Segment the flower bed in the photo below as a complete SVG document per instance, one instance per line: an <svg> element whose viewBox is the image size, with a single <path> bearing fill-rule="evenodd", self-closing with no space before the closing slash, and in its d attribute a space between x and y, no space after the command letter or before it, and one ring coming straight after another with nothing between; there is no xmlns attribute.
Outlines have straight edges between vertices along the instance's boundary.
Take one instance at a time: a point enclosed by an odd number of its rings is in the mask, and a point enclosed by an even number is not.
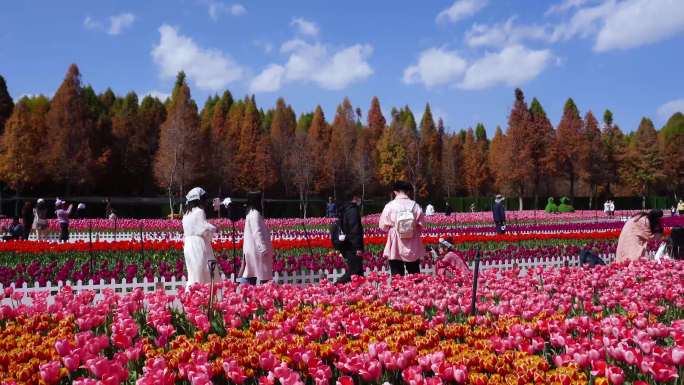
<svg viewBox="0 0 684 385"><path fill-rule="evenodd" d="M684 373L684 263L668 261L660 265L641 261L628 266L616 264L591 270L572 268L538 271L519 277L516 272L482 272L477 305L478 317L467 316L471 291L469 276L402 278L388 282L384 276L372 276L341 287L324 284L304 287L269 285L236 289L232 283L223 283L210 320L207 316L208 286L196 286L173 297L160 291L148 294L138 291L124 296L108 293L96 303L92 292L74 294L66 288L48 304L46 296L35 292L32 306L0 306L0 377L7 383L72 383L81 385L135 383L140 385L193 384L353 384L515 384L538 383L579 384L674 384ZM19 301L20 297L9 289L4 295Z"/></svg>

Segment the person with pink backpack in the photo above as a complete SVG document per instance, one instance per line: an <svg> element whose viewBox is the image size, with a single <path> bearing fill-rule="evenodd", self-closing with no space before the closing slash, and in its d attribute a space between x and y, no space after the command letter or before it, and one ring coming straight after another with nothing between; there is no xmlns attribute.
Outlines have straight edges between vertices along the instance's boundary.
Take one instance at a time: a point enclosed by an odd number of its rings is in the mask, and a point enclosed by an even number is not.
<svg viewBox="0 0 684 385"><path fill-rule="evenodd" d="M420 272L420 259L426 254L422 243L421 236L424 216L421 208L416 202L409 198L412 188L408 182L398 181L393 184L394 199L385 205L379 221L379 227L383 230L388 232L386 244L383 255L388 259L392 275L416 274Z"/></svg>

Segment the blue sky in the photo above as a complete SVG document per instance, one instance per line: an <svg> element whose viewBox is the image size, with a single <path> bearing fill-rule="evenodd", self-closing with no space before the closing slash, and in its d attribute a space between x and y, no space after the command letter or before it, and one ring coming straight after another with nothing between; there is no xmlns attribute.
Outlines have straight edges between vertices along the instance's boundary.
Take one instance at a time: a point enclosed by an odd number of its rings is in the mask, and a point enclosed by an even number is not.
<svg viewBox="0 0 684 385"><path fill-rule="evenodd" d="M280 95L300 113L311 110L320 103L331 121L335 107L346 96L365 112L373 96L378 96L386 114L392 106L410 106L419 119L426 101L453 131L483 122L491 134L497 124L505 128L516 85L522 87L529 102L536 95L556 125L567 97L572 96L583 114L590 109L599 116L609 107L624 131L634 130L642 116L650 116L660 127L671 113L684 108L684 0L558 0L356 1L284 1L208 0L84 1L6 1L0 14L0 69L14 98L27 94L54 94L70 62L79 64L84 80L100 92L110 86L118 95L133 90L140 94L169 94L176 71L186 70L194 97L201 106L208 95L229 89L236 98L254 92L260 107L270 107Z"/></svg>

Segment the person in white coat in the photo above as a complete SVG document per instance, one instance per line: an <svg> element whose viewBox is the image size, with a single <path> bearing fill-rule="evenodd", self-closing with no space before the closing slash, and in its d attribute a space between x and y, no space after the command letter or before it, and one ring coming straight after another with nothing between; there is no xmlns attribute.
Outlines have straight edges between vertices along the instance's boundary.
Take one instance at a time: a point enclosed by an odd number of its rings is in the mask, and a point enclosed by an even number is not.
<svg viewBox="0 0 684 385"><path fill-rule="evenodd" d="M435 209L433 205L429 203L426 207L425 214L427 216L431 216L435 214Z"/></svg>
<svg viewBox="0 0 684 385"><path fill-rule="evenodd" d="M184 255L188 274L186 288L196 283L210 283L211 277L209 270L209 262L215 260L211 244L216 228L206 220L207 194L201 187L195 187L186 194L186 211L183 217L182 222L184 234ZM219 274L217 269L214 273L215 281L219 279Z"/></svg>
<svg viewBox="0 0 684 385"><path fill-rule="evenodd" d="M272 279L273 271L273 250L270 231L266 225L262 213L262 196L261 192L250 192L247 196L247 213L244 226L243 245L243 259L240 271L241 283L246 284L255 285L257 282L264 283Z"/></svg>

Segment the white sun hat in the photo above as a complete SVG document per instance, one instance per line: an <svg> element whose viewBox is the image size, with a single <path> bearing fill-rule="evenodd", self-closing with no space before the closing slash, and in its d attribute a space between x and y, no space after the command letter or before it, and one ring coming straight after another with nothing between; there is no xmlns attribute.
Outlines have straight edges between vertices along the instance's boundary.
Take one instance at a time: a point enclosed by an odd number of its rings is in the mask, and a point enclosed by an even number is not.
<svg viewBox="0 0 684 385"><path fill-rule="evenodd" d="M60 199L61 198L56 198L55 205L58 206L62 205L62 204L66 203L65 201Z"/></svg>
<svg viewBox="0 0 684 385"><path fill-rule="evenodd" d="M227 197L228 198L224 198L224 200L220 203L226 207L228 207L232 202L231 198Z"/></svg>
<svg viewBox="0 0 684 385"><path fill-rule="evenodd" d="M83 203L79 203L77 207L77 209L81 210L86 209L86 205Z"/></svg>
<svg viewBox="0 0 684 385"><path fill-rule="evenodd" d="M202 196L206 194L205 190L204 190L200 187L196 187L192 189L191 189L186 196L186 201L189 202L197 200L200 200Z"/></svg>

